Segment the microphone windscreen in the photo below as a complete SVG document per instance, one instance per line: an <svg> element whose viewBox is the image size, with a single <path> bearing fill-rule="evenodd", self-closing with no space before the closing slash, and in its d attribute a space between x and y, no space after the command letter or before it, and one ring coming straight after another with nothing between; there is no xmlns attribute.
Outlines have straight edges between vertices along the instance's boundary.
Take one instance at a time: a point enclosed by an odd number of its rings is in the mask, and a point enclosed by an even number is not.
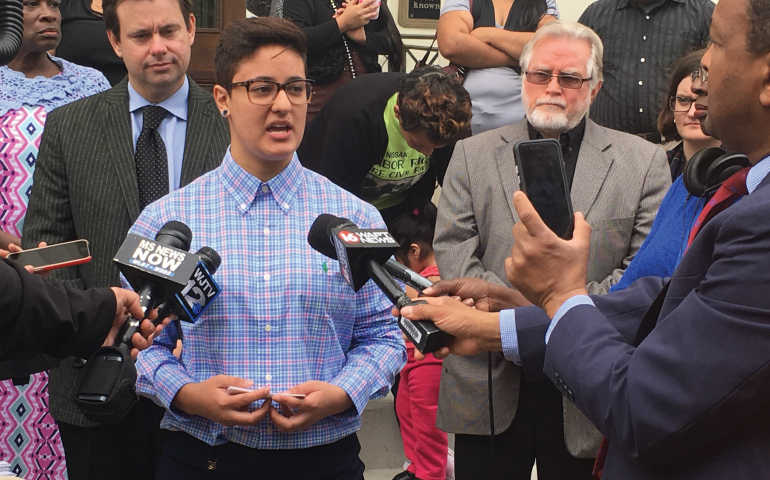
<svg viewBox="0 0 770 480"><path fill-rule="evenodd" d="M350 226L355 227L354 223L347 219L328 214L320 214L312 225L308 234L308 242L313 249L333 259L337 260L337 253L335 248L331 241L330 237L332 229L342 226Z"/></svg>
<svg viewBox="0 0 770 480"><path fill-rule="evenodd" d="M170 221L165 224L156 235L155 239L160 243L188 252L192 241L192 233L189 227L182 222L174 221Z"/></svg>
<svg viewBox="0 0 770 480"><path fill-rule="evenodd" d="M206 246L204 246L196 252L201 258L209 272L213 275L221 264L221 258L217 252L213 248Z"/></svg>

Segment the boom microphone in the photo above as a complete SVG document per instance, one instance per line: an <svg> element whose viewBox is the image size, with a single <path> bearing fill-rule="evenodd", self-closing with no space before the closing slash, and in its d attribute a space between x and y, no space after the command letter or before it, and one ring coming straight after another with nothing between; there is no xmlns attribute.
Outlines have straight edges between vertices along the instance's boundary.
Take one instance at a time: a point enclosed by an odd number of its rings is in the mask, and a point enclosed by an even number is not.
<svg viewBox="0 0 770 480"><path fill-rule="evenodd" d="M312 248L329 257L338 260L342 275L356 292L371 278L399 310L405 306L426 303L422 301L412 302L383 266L396 250L399 245L385 229L360 229L350 220L322 213L315 221L308 234L308 241ZM429 321L419 321L413 322L400 316L398 322L400 327L414 345L423 353L433 353L446 344L446 334Z"/></svg>
<svg viewBox="0 0 770 480"><path fill-rule="evenodd" d="M192 240L192 233L187 225L173 221L165 224L157 234L154 241L135 234L129 234L113 260L140 297L140 305L146 317L148 311L155 308L171 296L180 292L184 289L197 266L199 259L197 255L191 254L187 251ZM131 317L124 324L118 334L116 342L132 347L131 337L137 331L142 320Z"/></svg>

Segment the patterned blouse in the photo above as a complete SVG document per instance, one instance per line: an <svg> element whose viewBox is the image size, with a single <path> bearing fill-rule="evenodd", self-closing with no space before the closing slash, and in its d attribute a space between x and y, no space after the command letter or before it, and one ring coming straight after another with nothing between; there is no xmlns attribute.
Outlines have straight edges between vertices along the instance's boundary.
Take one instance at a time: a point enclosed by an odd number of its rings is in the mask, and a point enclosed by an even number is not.
<svg viewBox="0 0 770 480"><path fill-rule="evenodd" d="M48 57L60 67L60 73L51 78L40 76L32 79L26 78L24 74L11 69L6 66L0 67L0 229L20 238L32 186L32 180L44 125L47 115L51 110L110 88L110 84L101 73L94 69L77 65L55 57Z"/></svg>

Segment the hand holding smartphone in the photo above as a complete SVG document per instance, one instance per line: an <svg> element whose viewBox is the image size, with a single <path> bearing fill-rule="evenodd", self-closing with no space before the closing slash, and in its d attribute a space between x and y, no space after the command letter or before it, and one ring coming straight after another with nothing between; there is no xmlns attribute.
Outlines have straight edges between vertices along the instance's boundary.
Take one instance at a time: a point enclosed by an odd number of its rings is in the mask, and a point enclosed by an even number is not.
<svg viewBox="0 0 770 480"><path fill-rule="evenodd" d="M33 267L35 273L43 272L59 268L83 264L90 261L91 257L87 240L75 240L77 241L68 242L10 253L7 258L15 261L25 266L29 265Z"/></svg>
<svg viewBox="0 0 770 480"><path fill-rule="evenodd" d="M574 225L574 215L569 188L566 178L566 170L559 142L553 139L540 139L518 142L514 146L514 156L518 171L520 190L525 193L545 224L558 236L565 239L571 239Z"/></svg>

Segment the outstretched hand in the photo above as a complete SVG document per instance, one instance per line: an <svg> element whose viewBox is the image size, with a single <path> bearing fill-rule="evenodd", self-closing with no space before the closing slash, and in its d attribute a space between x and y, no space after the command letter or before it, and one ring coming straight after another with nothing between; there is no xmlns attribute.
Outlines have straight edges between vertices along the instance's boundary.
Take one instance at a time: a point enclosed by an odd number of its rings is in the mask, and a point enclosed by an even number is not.
<svg viewBox="0 0 770 480"><path fill-rule="evenodd" d="M522 293L527 300L545 310L551 318L566 299L579 294L587 294L586 287L587 266L590 249L591 227L580 212L575 213L575 224L572 240L565 240L560 238L546 226L525 194L517 191L512 199L520 220L513 228L514 244L512 248L512 255L506 261L505 267L507 276L512 285Z"/></svg>
<svg viewBox="0 0 770 480"><path fill-rule="evenodd" d="M421 304L404 307L401 311L401 315L410 320L430 320L441 330L449 334L447 345L433 353L436 358L442 359L451 354L463 356L473 355L485 351L501 351L502 347L500 337L499 314L484 312L466 305L458 300L448 297L431 298L421 297L420 300L425 300L428 304ZM415 349L415 358L421 360L425 356Z"/></svg>
<svg viewBox="0 0 770 480"><path fill-rule="evenodd" d="M473 306L484 312L497 312L504 309L515 308L531 304L522 294L516 290L505 286L494 284L478 278L458 278L438 281L424 290L423 294L430 297L437 297L444 296L459 297L466 305Z"/></svg>
<svg viewBox="0 0 770 480"><path fill-rule="evenodd" d="M23 250L18 244L14 243L8 243L8 250L0 249L0 256L6 258L11 253L17 253L23 251ZM34 267L30 265L25 265L24 267L28 272L33 274L37 273L44 278L47 278L50 272L47 271L43 272L36 272ZM47 246L47 242L40 242L37 248L41 248Z"/></svg>

